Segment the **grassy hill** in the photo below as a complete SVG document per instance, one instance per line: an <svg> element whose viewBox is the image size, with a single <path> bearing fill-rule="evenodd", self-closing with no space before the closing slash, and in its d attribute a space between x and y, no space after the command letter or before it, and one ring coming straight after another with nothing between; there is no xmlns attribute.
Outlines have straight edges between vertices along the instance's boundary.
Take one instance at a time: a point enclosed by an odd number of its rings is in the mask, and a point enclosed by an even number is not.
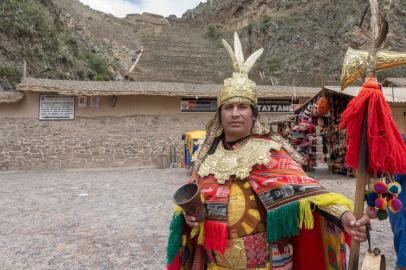
<svg viewBox="0 0 406 270"><path fill-rule="evenodd" d="M112 58L108 48L101 47L97 51L93 45L101 42L89 40L84 41L67 28L67 22L62 19L61 12L52 0L1 0L0 5L0 79L7 79L14 85L19 81L22 75L23 61L27 61L27 70L29 75L37 77L65 79L102 80L110 80L114 78L114 70L120 65Z"/></svg>

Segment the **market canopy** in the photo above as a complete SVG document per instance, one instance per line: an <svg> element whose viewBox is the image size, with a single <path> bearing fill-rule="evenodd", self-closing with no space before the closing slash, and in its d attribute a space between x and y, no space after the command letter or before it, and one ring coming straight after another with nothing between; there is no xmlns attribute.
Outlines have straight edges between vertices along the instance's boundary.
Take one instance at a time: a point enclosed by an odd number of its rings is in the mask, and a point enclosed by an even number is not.
<svg viewBox="0 0 406 270"><path fill-rule="evenodd" d="M383 87L382 91L385 98L388 103L406 103L406 87ZM349 95L354 97L357 96L361 89L361 87L357 86L352 87L348 87L342 91L340 87L338 86L324 86L324 88L333 92L339 93L340 92L344 94Z"/></svg>
<svg viewBox="0 0 406 270"><path fill-rule="evenodd" d="M383 86L388 87L406 87L406 78L386 78L382 83Z"/></svg>
<svg viewBox="0 0 406 270"><path fill-rule="evenodd" d="M349 87L345 88L342 92L340 86L323 86L315 95L308 100L295 110L295 113L298 113L304 109L308 104L312 102L316 99L321 95L323 91L329 95L345 96L349 97L353 97L357 96L361 88L360 86ZM382 91L387 102L390 103L406 103L406 87L383 87Z"/></svg>

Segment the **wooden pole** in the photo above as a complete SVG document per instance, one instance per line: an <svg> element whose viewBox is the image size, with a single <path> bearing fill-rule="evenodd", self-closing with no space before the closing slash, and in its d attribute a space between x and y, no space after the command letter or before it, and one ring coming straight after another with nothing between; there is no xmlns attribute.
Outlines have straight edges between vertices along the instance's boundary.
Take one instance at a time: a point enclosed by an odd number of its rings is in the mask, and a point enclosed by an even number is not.
<svg viewBox="0 0 406 270"><path fill-rule="evenodd" d="M26 79L27 75L27 67L26 60L24 60L23 63L23 79Z"/></svg>
<svg viewBox="0 0 406 270"><path fill-rule="evenodd" d="M356 186L354 208L354 215L357 220L363 216L364 210L364 205L365 189L367 184L368 172L368 150L367 135L368 127L367 125L369 101L367 101L365 108L362 125L361 139L359 157L357 180ZM372 75L376 75L376 57L377 49L375 45L379 34L378 15L378 0L369 0L371 11L371 25L373 42L371 44L371 50L368 56L367 78ZM360 243L356 241L351 240L349 270L357 270L359 262L359 255Z"/></svg>
<svg viewBox="0 0 406 270"><path fill-rule="evenodd" d="M367 101L363 118L360 148L358 170L357 177L355 198L354 207L354 215L357 220L363 216L364 210L364 206L365 188L367 184L368 173L367 169L368 163L368 155L367 132L368 128L367 124L368 114L368 101ZM359 262L359 256L360 242L353 240L351 242L350 252L349 269L352 270L357 270Z"/></svg>

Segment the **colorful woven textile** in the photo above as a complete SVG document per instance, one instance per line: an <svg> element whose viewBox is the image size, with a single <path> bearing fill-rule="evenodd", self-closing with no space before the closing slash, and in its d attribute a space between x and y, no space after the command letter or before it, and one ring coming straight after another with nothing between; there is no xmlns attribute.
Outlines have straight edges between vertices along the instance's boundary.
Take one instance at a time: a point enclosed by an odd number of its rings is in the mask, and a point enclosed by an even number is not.
<svg viewBox="0 0 406 270"><path fill-rule="evenodd" d="M344 237L341 231L331 223L327 222L314 211L315 206L326 206L337 203L345 205L351 210L351 204L349 200L337 194L329 193L322 188L317 181L307 176L298 164L284 150L278 151L270 150L271 158L269 163L265 165L253 165L250 174L246 179L236 179L232 176L223 184L219 184L213 175L200 178L198 182L202 196L206 205L208 217L204 224L204 232L194 234L202 236L207 255L206 260L209 269L231 270L228 265L238 264L240 269L265 269L272 263L272 269L281 270L289 269L302 270L318 269L322 270L341 269L346 266L346 253ZM183 263L185 255L190 257L193 252L193 243L198 241L186 237L187 233L183 237L182 248L178 250L182 255L182 265L180 269L190 269L187 263ZM269 261L269 246L271 246L272 262ZM267 241L256 236L261 234L266 236ZM279 240L285 241L287 245L278 245ZM247 225L251 219L253 226ZM231 264L224 264L227 260ZM241 263L246 266L241 268ZM229 247L239 247L234 249Z"/></svg>
<svg viewBox="0 0 406 270"><path fill-rule="evenodd" d="M248 178L253 188L258 195L266 209L270 210L290 202L298 200L302 198L319 194L326 193L326 191L321 187L317 181L307 176L299 165L284 151L272 151L272 158L268 165L258 165L254 166L250 176Z"/></svg>

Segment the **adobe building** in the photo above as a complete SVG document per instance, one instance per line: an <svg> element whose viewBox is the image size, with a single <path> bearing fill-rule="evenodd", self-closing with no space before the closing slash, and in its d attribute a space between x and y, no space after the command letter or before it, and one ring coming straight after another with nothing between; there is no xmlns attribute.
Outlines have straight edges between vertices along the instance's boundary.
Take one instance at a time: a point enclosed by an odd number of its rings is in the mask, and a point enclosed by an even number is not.
<svg viewBox="0 0 406 270"><path fill-rule="evenodd" d="M158 155L169 155L171 145L176 146L178 162L183 156L183 147L182 134L190 130L205 129L205 124L213 116L216 109L216 98L218 91L222 88L222 84L200 84L122 81L118 82L51 80L47 79L25 78L17 87L18 92L13 93L25 97L12 103L0 103L0 169L6 170L23 169L90 167L133 166L156 167ZM291 96L294 89L288 86L258 86L259 105L262 115L268 122L286 118L292 115ZM296 96L303 102L314 95L319 89L306 87L295 87Z"/></svg>

